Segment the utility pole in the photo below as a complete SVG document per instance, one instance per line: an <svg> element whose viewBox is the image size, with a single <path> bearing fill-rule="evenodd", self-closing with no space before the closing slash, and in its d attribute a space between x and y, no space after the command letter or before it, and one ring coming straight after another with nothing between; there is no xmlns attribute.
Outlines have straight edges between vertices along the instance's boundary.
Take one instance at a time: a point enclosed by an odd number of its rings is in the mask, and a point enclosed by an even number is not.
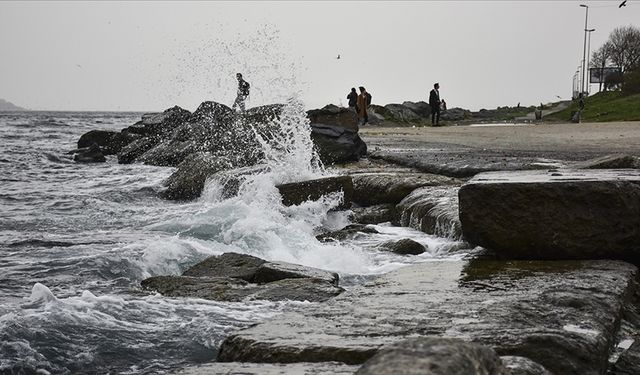
<svg viewBox="0 0 640 375"><path fill-rule="evenodd" d="M582 76L581 93L585 93L584 86L584 78L586 71L585 67L586 61L587 38L587 34L588 14L588 9L589 9L588 5L582 4L580 4L580 7L584 7L586 10L585 17L584 38L583 56L582 65Z"/></svg>
<svg viewBox="0 0 640 375"><path fill-rule="evenodd" d="M587 94L589 94L591 85L590 84L590 80L591 76L590 71L591 69L589 64L590 52L590 45L591 33L596 30L595 29L594 27L594 29L590 29L586 30L588 33L588 44L586 57L587 59L586 67L587 65L587 80L588 78L587 85Z"/></svg>

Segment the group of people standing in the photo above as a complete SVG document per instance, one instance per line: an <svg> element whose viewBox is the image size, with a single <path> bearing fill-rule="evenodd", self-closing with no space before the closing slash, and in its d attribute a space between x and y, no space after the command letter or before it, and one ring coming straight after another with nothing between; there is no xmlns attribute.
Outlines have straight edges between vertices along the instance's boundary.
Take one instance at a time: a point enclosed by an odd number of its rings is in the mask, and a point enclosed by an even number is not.
<svg viewBox="0 0 640 375"><path fill-rule="evenodd" d="M362 86L359 87L360 94L357 93L355 88L351 88L351 92L347 96L349 108L354 110L358 119L359 125L363 125L363 126L368 124L368 114L367 110L371 103L372 95L366 91L366 89ZM363 122L360 124L361 120Z"/></svg>

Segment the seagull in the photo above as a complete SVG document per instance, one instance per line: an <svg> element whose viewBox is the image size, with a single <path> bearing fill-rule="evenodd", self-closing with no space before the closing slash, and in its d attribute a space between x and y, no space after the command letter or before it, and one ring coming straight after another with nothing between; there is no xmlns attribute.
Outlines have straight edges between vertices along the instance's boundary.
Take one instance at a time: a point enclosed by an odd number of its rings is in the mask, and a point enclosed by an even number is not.
<svg viewBox="0 0 640 375"><path fill-rule="evenodd" d="M76 67L81 68L83 67L79 64L76 64Z"/></svg>
<svg viewBox="0 0 640 375"><path fill-rule="evenodd" d="M627 0L624 0L619 6L619 8L621 8L625 6L626 6Z"/></svg>
<svg viewBox="0 0 640 375"><path fill-rule="evenodd" d="M341 59L340 54L338 54L336 59L340 59L340 57Z"/></svg>

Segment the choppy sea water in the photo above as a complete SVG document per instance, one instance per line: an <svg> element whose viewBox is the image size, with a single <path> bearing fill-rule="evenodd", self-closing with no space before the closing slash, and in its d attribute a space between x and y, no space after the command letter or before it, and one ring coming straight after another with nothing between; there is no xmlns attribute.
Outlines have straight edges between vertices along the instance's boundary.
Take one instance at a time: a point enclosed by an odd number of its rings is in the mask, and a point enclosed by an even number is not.
<svg viewBox="0 0 640 375"><path fill-rule="evenodd" d="M295 134L274 149L264 146L272 172L251 177L235 198L221 199L215 181L211 182L200 200L187 203L170 202L156 197L162 183L175 169L141 165L120 165L112 155L105 164L76 164L66 152L75 148L79 136L92 129L119 130L138 121L141 113L55 112L0 113L0 373L16 374L135 373L168 373L190 364L215 360L217 348L229 333L293 308L314 308L312 303L252 301L240 303L223 303L198 299L170 298L140 290L140 281L150 276L176 274L209 256L232 251L254 255L265 259L285 261L339 272L343 287L349 288L369 278L415 262L455 258L448 250L457 246L450 240L384 224L376 226L382 235L365 235L340 243L321 243L314 238L322 230L338 229L348 223L347 213L331 210L341 197L335 196L286 208L280 202L275 184L332 174L320 166L312 164L308 127L298 125L294 107L281 126L290 126ZM410 237L428 246L429 252L419 256L401 256L375 250L383 241Z"/></svg>

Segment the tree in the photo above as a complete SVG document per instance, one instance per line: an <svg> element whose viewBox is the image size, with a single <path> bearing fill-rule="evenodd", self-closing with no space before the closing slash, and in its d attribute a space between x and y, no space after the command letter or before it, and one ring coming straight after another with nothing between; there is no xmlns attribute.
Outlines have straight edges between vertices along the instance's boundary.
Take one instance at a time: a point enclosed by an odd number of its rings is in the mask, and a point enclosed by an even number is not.
<svg viewBox="0 0 640 375"><path fill-rule="evenodd" d="M640 63L640 29L634 26L623 26L613 30L609 37L608 43L609 45L609 58L615 65L620 67L623 72L637 68Z"/></svg>
<svg viewBox="0 0 640 375"><path fill-rule="evenodd" d="M592 56L590 62L590 67L593 68L600 69L600 78L599 91L602 91L602 89L604 78L604 68L608 66L610 58L610 51L611 47L608 41L606 43L592 53Z"/></svg>

